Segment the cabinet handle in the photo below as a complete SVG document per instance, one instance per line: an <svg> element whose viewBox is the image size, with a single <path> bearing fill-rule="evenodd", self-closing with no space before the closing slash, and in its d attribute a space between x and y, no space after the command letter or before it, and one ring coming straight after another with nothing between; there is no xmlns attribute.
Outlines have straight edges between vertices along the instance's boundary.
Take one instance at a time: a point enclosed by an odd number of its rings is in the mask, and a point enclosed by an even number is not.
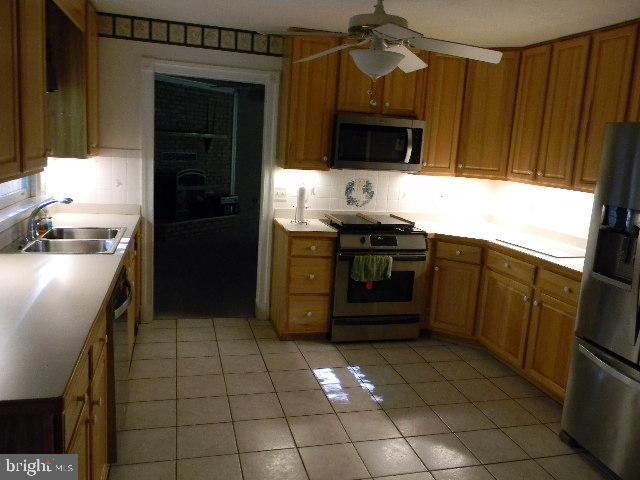
<svg viewBox="0 0 640 480"><path fill-rule="evenodd" d="M566 293L572 293L572 289L568 286L566 286L563 288L563 292Z"/></svg>
<svg viewBox="0 0 640 480"><path fill-rule="evenodd" d="M389 105L389 102L385 102L384 106L387 107L389 107L390 103Z"/></svg>
<svg viewBox="0 0 640 480"><path fill-rule="evenodd" d="M438 272L440 269L440 267L439 266L435 266L434 269L434 271Z"/></svg>
<svg viewBox="0 0 640 480"><path fill-rule="evenodd" d="M99 341L102 343L107 344L108 342L108 335L106 334L105 333L104 337L100 337Z"/></svg>
<svg viewBox="0 0 640 480"><path fill-rule="evenodd" d="M462 169L463 168L464 168L463 164L458 164L458 168Z"/></svg>
<svg viewBox="0 0 640 480"><path fill-rule="evenodd" d="M537 176L542 177L544 177L544 173L542 171L538 171L537 174Z"/></svg>
<svg viewBox="0 0 640 480"><path fill-rule="evenodd" d="M97 415L94 415L93 417L87 420L87 424L92 425L96 425L98 420L98 419Z"/></svg>
<svg viewBox="0 0 640 480"><path fill-rule="evenodd" d="M101 407L103 405L103 401L102 397L98 398L98 399L93 401L93 405L96 406Z"/></svg>
<svg viewBox="0 0 640 480"><path fill-rule="evenodd" d="M313 312L309 311L306 313L306 317L311 317L313 316Z"/></svg>
<svg viewBox="0 0 640 480"><path fill-rule="evenodd" d="M315 252L317 250L317 246L316 245L312 245L308 248L312 251Z"/></svg>
<svg viewBox="0 0 640 480"><path fill-rule="evenodd" d="M455 255L460 256L464 253L463 252L462 250L457 250L455 253Z"/></svg>
<svg viewBox="0 0 640 480"><path fill-rule="evenodd" d="M370 106L374 107L377 106L377 101L375 99L371 99L369 103L370 105Z"/></svg>
<svg viewBox="0 0 640 480"><path fill-rule="evenodd" d="M315 275L314 273L310 273L308 276L309 280L313 280L315 279Z"/></svg>
<svg viewBox="0 0 640 480"><path fill-rule="evenodd" d="M529 301L529 297L525 295L524 297L523 295L523 301L524 303L528 303Z"/></svg>
<svg viewBox="0 0 640 480"><path fill-rule="evenodd" d="M527 171L527 175L531 176L535 173L534 172L530 170L531 171Z"/></svg>
<svg viewBox="0 0 640 480"><path fill-rule="evenodd" d="M423 162L422 166L423 165L425 168L427 166L427 162Z"/></svg>
<svg viewBox="0 0 640 480"><path fill-rule="evenodd" d="M82 402L87 403L89 399L89 397L87 393L85 393L85 394L77 396L76 399L78 402Z"/></svg>
<svg viewBox="0 0 640 480"><path fill-rule="evenodd" d="M534 307L538 307L540 305L538 301L539 300L534 300L533 305Z"/></svg>
<svg viewBox="0 0 640 480"><path fill-rule="evenodd" d="M507 262L504 263L504 268L509 269L511 269L511 265Z"/></svg>
<svg viewBox="0 0 640 480"><path fill-rule="evenodd" d="M328 162L328 155L327 157L326 155L322 157L322 159L324 162Z"/></svg>

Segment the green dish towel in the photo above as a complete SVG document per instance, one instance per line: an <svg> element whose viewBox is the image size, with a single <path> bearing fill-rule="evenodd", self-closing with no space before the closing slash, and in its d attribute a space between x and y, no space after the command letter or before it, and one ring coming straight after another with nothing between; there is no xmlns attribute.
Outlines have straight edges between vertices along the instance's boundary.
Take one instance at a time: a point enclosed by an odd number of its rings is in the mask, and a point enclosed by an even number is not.
<svg viewBox="0 0 640 480"><path fill-rule="evenodd" d="M361 282L368 282L385 280L391 277L392 266L393 260L391 256L375 255L366 255L362 256L355 256L353 262L351 272L351 277L354 281Z"/></svg>

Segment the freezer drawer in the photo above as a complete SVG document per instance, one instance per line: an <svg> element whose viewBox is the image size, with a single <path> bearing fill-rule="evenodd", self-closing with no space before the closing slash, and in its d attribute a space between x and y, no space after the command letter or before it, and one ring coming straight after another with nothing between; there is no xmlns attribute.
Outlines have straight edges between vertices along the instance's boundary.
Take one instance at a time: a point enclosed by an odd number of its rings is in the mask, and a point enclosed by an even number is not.
<svg viewBox="0 0 640 480"><path fill-rule="evenodd" d="M604 464L624 480L637 479L640 471L640 457L636 448L640 443L640 372L619 361L588 343L577 339L562 417L562 429Z"/></svg>

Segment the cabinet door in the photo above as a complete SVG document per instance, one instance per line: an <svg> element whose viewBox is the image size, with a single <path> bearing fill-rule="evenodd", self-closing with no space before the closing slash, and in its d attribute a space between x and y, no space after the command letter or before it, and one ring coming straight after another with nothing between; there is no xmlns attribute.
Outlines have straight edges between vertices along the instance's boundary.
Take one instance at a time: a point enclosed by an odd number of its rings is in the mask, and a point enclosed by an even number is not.
<svg viewBox="0 0 640 480"><path fill-rule="evenodd" d="M516 106L511 142L509 161L508 179L534 181L539 150L544 112L544 104L547 88L551 50L551 45L545 45L522 51Z"/></svg>
<svg viewBox="0 0 640 480"><path fill-rule="evenodd" d="M548 185L567 186L571 184L572 171L585 81L590 37L585 36L555 43L553 49L548 91L546 101L540 155L536 174L538 182Z"/></svg>
<svg viewBox="0 0 640 480"><path fill-rule="evenodd" d="M310 62L292 63L297 60L339 45L337 39L320 37L299 37L285 40L292 43L285 49L290 51L290 60L285 67L284 75L288 77L283 89L286 103L287 121L283 126L286 130L286 166L290 168L313 169L328 169L336 97L338 62L340 58L336 55L328 55Z"/></svg>
<svg viewBox="0 0 640 480"><path fill-rule="evenodd" d="M493 178L505 178L508 160L518 74L519 52L515 51L505 52L501 63L496 65L477 61L469 61L469 68L466 85L465 98L463 106L459 153L458 158L458 174L466 176Z"/></svg>
<svg viewBox="0 0 640 480"><path fill-rule="evenodd" d="M526 336L530 313L531 297L532 288L502 275L487 269L484 278L482 292L478 334L481 342L510 364L521 369L524 361Z"/></svg>
<svg viewBox="0 0 640 480"><path fill-rule="evenodd" d="M384 82L382 108L382 113L386 115L404 116L417 118L423 116L424 104L424 84L426 71L423 69L408 73L403 72L400 68L396 68L389 74L384 77ZM414 52L421 56L418 52Z"/></svg>
<svg viewBox="0 0 640 480"><path fill-rule="evenodd" d="M87 22L85 38L86 42L87 66L87 78L86 82L87 86L87 141L89 150L88 154L94 155L98 153L99 137L99 87L98 64L98 39L97 24L98 20L97 13L94 7L88 1L87 6Z"/></svg>
<svg viewBox="0 0 640 480"><path fill-rule="evenodd" d="M531 321L529 331L525 368L527 373L559 398L563 398L568 376L572 352L576 317L576 308L544 294L537 294L533 304Z"/></svg>
<svg viewBox="0 0 640 480"><path fill-rule="evenodd" d="M47 138L46 60L45 13L45 0L20 0L18 7L19 38L20 108L21 150L23 172L29 173L39 171L45 167L48 147Z"/></svg>
<svg viewBox="0 0 640 480"><path fill-rule="evenodd" d="M430 327L436 331L467 336L473 335L480 270L480 266L466 263L437 259L433 271L433 281L430 311Z"/></svg>
<svg viewBox="0 0 640 480"><path fill-rule="evenodd" d="M593 37L585 95L583 104L574 178L574 187L583 190L593 190L598 176L606 123L624 121L629 100L630 84L636 47L638 24L597 33Z"/></svg>
<svg viewBox="0 0 640 480"><path fill-rule="evenodd" d="M98 367L92 380L91 387L91 439L90 443L92 480L102 480L105 466L107 462L108 425L107 410L107 399L106 364L107 354L104 350L98 363Z"/></svg>
<svg viewBox="0 0 640 480"><path fill-rule="evenodd" d="M637 45L633 79L626 119L627 122L640 122L640 32L638 35L638 41Z"/></svg>
<svg viewBox="0 0 640 480"><path fill-rule="evenodd" d="M433 53L428 56L428 70L426 82L425 120L427 124L427 134L425 140L425 149L422 172L432 174L452 175L455 173L460 123L467 61L462 58Z"/></svg>
<svg viewBox="0 0 640 480"><path fill-rule="evenodd" d="M384 85L384 79L373 82L371 78L358 69L349 53L351 49L340 52L339 78L337 98L337 111L368 113L379 113L381 108L382 100L382 92Z"/></svg>
<svg viewBox="0 0 640 480"><path fill-rule="evenodd" d="M6 0L0 4L0 83L2 87L0 91L0 143L0 180L15 176L20 172L18 121L18 82L17 59L17 7L16 0Z"/></svg>
<svg viewBox="0 0 640 480"><path fill-rule="evenodd" d="M78 480L89 480L90 462L90 453L89 446L90 442L89 437L89 406L86 404L82 411L75 431L66 454L78 454Z"/></svg>

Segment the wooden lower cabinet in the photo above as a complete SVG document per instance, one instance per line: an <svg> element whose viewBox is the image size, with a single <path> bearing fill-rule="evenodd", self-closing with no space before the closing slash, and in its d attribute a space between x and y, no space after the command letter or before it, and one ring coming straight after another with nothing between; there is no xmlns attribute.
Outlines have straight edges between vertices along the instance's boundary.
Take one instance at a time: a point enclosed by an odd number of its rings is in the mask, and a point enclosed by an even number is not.
<svg viewBox="0 0 640 480"><path fill-rule="evenodd" d="M90 408L89 405L85 405L81 412L77 427L71 441L66 453L78 455L78 480L85 480L89 479L90 458L89 443L89 412Z"/></svg>
<svg viewBox="0 0 640 480"><path fill-rule="evenodd" d="M496 354L511 365L520 368L524 365L525 346L531 303L532 287L519 282L487 269L484 277L479 318L478 336L479 340Z"/></svg>
<svg viewBox="0 0 640 480"><path fill-rule="evenodd" d="M576 307L563 302L543 293L536 293L533 305L528 337L526 358L524 368L528 376L559 398L564 397L571 359L574 337L576 314Z"/></svg>
<svg viewBox="0 0 640 480"><path fill-rule="evenodd" d="M108 433L107 392L108 388L107 381L107 353L103 352L91 385L91 397L90 440L91 480L100 480L105 479L108 472L106 465L108 462Z"/></svg>

